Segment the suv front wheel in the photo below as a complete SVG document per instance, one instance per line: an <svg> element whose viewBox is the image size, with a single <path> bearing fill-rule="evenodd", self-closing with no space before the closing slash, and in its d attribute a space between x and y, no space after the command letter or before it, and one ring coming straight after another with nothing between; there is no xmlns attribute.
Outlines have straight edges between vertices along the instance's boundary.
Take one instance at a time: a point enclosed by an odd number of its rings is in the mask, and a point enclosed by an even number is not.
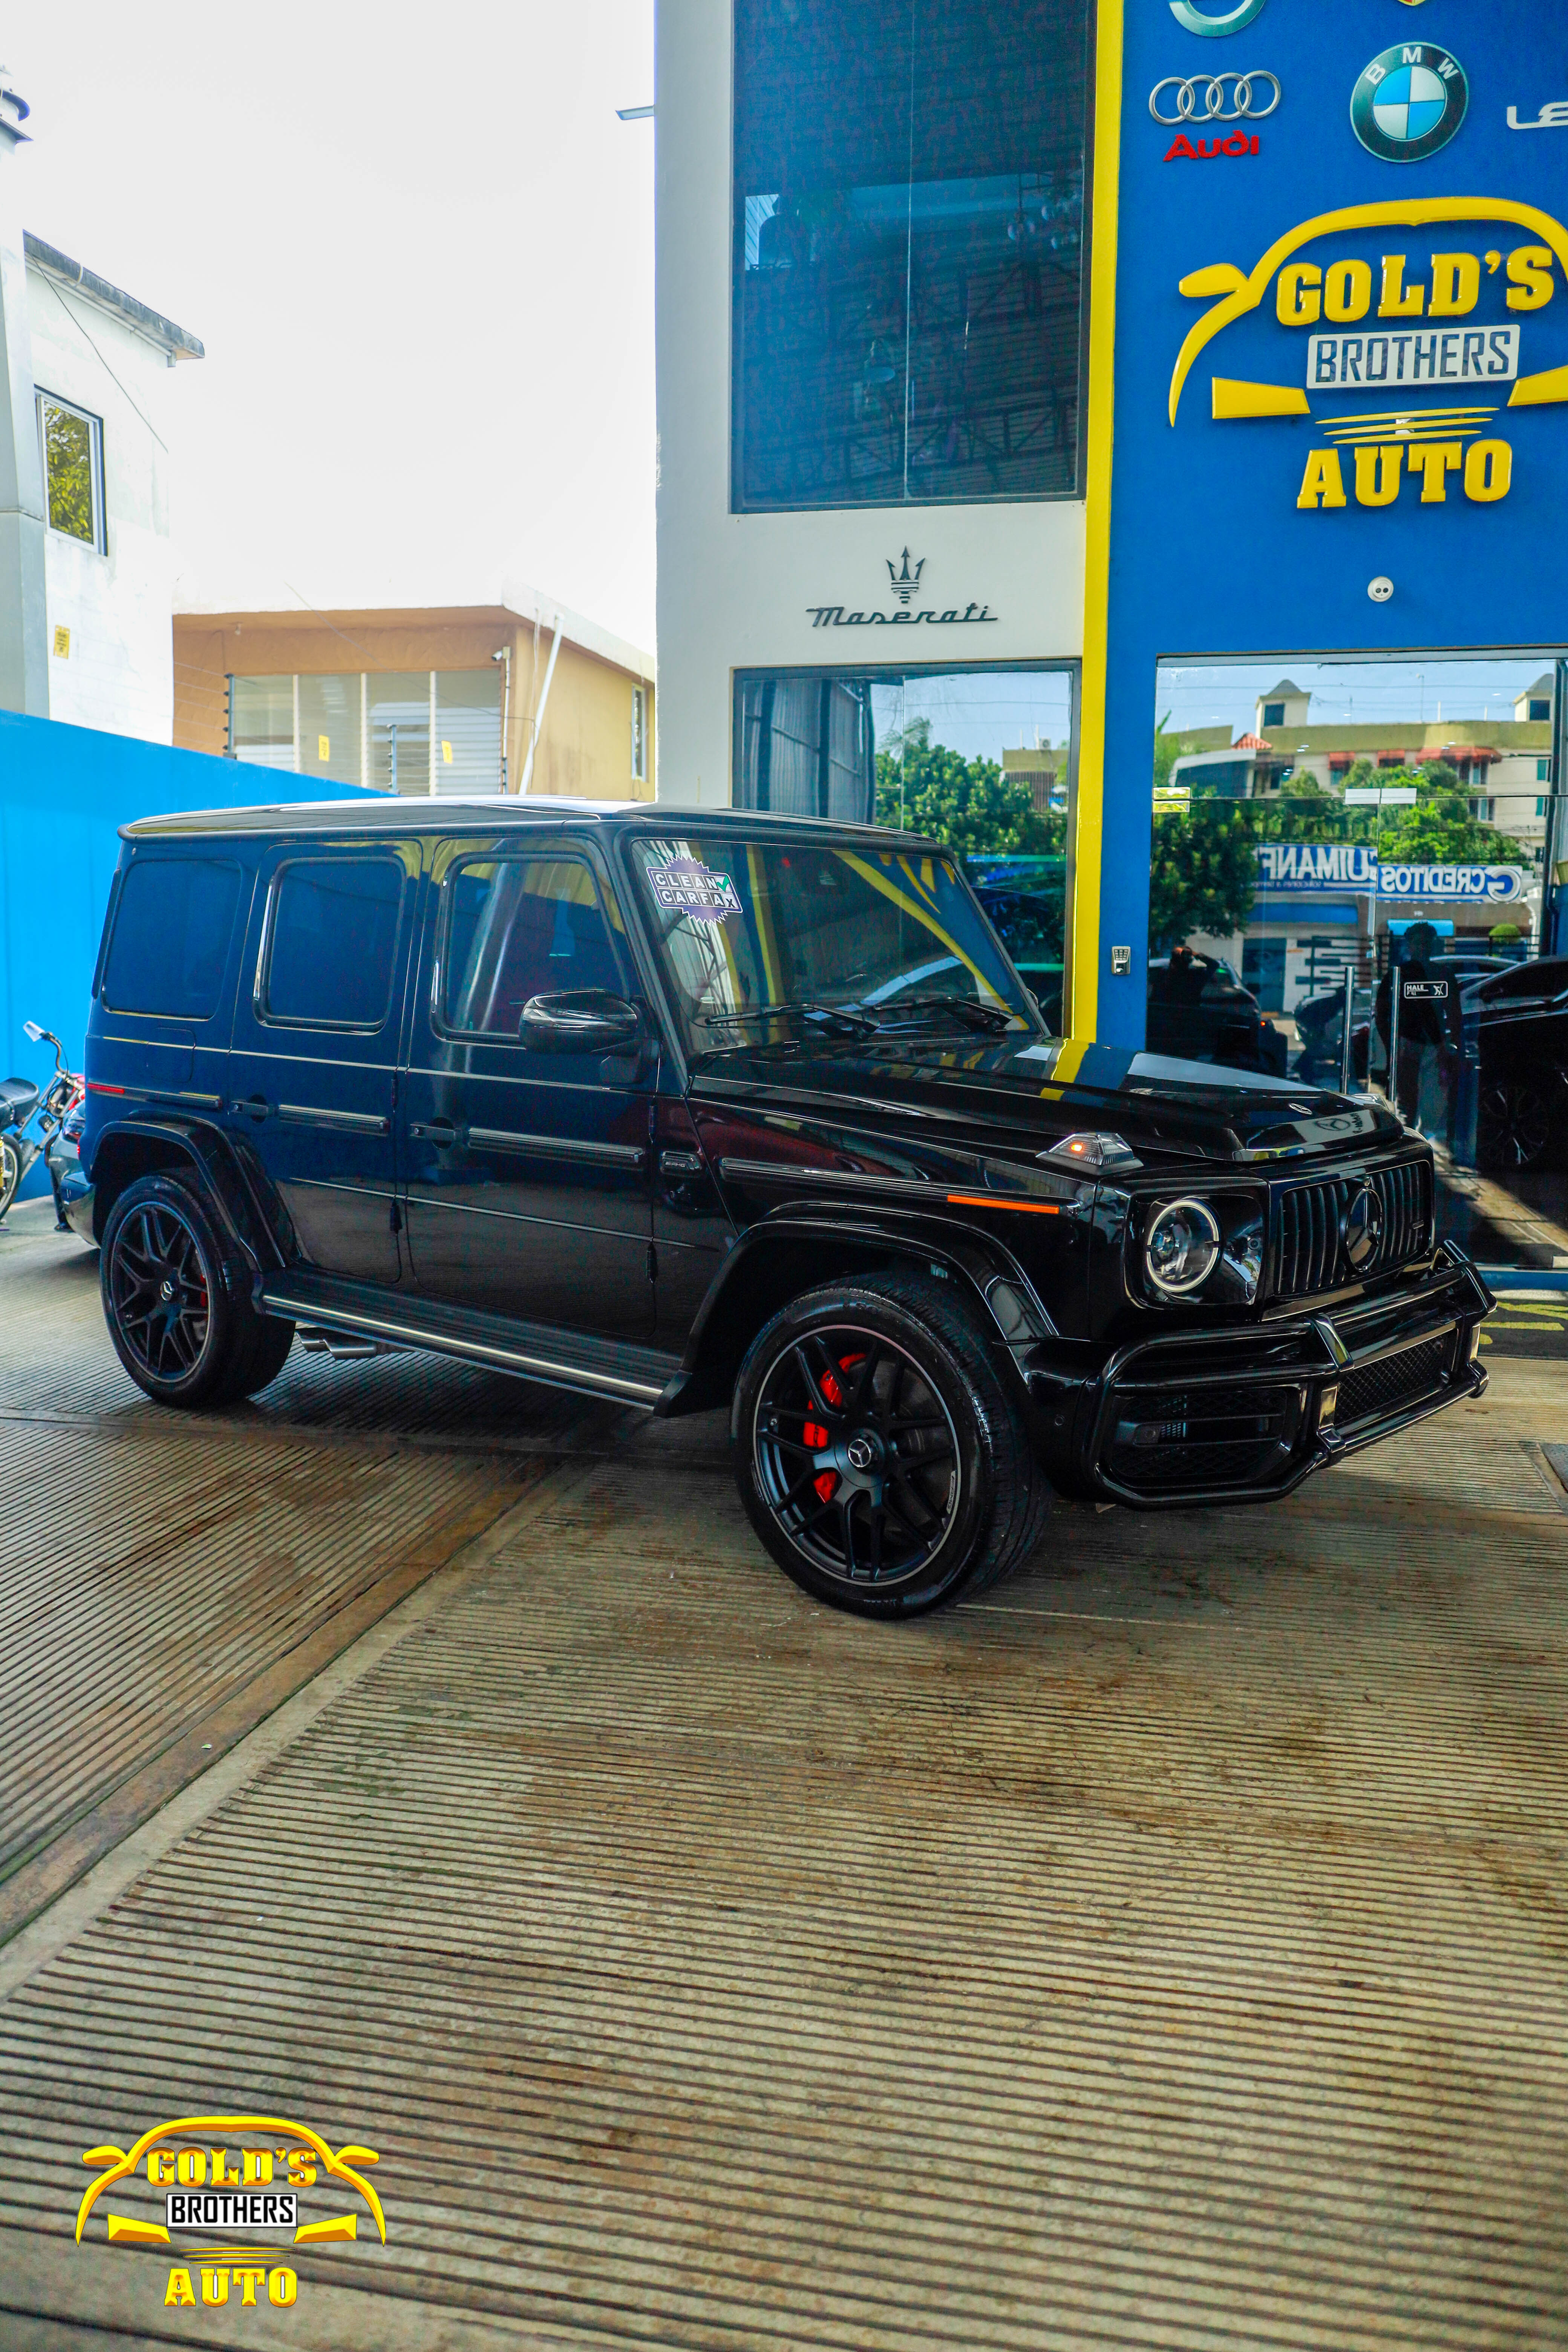
<svg viewBox="0 0 1568 2352"><path fill-rule="evenodd" d="M1037 1539L1048 1500L1048 1486L1033 1461L1020 1413L992 1365L983 1336L946 1284L909 1274L822 1287L792 1300L756 1337L739 1372L733 1423L739 1492L757 1534L784 1570L813 1597L854 1613L882 1618L912 1615L975 1594L1028 1555Z"/></svg>
<svg viewBox="0 0 1568 2352"><path fill-rule="evenodd" d="M189 1408L221 1406L253 1394L279 1373L290 1349L294 1326L255 1312L245 1269L227 1262L215 1222L196 1194L172 1176L153 1173L133 1183L116 1200L105 1227L100 1261L100 1292L110 1336L126 1370L149 1396L163 1403Z"/></svg>

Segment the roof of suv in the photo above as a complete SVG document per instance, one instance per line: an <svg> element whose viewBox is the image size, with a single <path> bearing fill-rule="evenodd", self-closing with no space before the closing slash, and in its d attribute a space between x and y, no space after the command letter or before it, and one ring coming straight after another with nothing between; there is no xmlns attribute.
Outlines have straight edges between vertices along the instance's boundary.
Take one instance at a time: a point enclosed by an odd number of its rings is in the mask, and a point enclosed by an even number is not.
<svg viewBox="0 0 1568 2352"><path fill-rule="evenodd" d="M349 801L281 803L179 813L137 819L120 827L121 837L131 840L184 835L322 834L449 831L454 825L519 828L570 823L648 827L662 834L763 827L848 835L859 839L886 843L887 829L830 819L805 818L735 809L704 810L644 803L598 802L552 795L526 800L495 795L418 797L388 794ZM943 847L921 835L896 835L901 845L927 851Z"/></svg>

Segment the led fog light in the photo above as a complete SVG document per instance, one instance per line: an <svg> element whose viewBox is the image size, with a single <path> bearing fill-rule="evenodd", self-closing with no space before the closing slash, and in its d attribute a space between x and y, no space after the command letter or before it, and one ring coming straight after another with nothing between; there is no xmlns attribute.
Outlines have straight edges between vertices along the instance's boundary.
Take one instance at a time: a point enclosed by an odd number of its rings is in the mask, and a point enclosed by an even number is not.
<svg viewBox="0 0 1568 2352"><path fill-rule="evenodd" d="M1172 1297L1186 1296L1199 1287L1209 1276L1220 1256L1220 1227L1211 1209L1202 1200L1183 1199L1161 1208L1151 1221L1144 1240L1144 1263L1151 1284L1162 1294Z"/></svg>

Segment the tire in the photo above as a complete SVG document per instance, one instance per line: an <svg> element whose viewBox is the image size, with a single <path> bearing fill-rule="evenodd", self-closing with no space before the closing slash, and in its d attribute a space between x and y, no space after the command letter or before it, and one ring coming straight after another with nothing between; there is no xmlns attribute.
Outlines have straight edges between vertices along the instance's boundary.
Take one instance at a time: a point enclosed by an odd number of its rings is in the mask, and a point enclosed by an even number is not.
<svg viewBox="0 0 1568 2352"><path fill-rule="evenodd" d="M252 1392L279 1370L287 1348L250 1304L248 1268L227 1254L216 1223L199 1195L174 1177L155 1173L131 1184L116 1202L105 1227L100 1259L100 1293L110 1338L127 1372L150 1397L171 1407L212 1409ZM291 1324L276 1328L292 1339Z"/></svg>
<svg viewBox="0 0 1568 2352"><path fill-rule="evenodd" d="M255 1329L247 1360L237 1369L226 1390L226 1400L235 1401L249 1398L267 1387L281 1371L289 1354L296 1330L292 1321L268 1316L253 1316Z"/></svg>
<svg viewBox="0 0 1568 2352"><path fill-rule="evenodd" d="M1496 1078L1482 1086L1478 1101L1477 1158L1481 1166L1507 1172L1521 1172L1545 1165L1553 1156L1556 1142L1554 1108L1545 1090L1526 1078Z"/></svg>
<svg viewBox="0 0 1568 2352"><path fill-rule="evenodd" d="M4 1218L14 1202L21 1179L20 1157L9 1137L0 1136L0 1219Z"/></svg>
<svg viewBox="0 0 1568 2352"><path fill-rule="evenodd" d="M818 1288L792 1300L755 1338L739 1371L732 1423L738 1490L754 1529L774 1559L801 1589L829 1606L873 1619L911 1617L978 1593L1028 1555L1039 1537L1051 1490L1031 1454L1021 1412L993 1365L983 1334L945 1285L921 1276L897 1274Z"/></svg>

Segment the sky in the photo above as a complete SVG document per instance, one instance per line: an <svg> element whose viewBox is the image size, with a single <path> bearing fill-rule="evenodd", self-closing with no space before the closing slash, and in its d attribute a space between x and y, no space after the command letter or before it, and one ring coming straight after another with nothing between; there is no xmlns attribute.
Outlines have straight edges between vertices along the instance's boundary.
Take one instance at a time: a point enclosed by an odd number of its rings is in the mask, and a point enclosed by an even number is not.
<svg viewBox="0 0 1568 2352"><path fill-rule="evenodd" d="M1192 666L1163 663L1159 671L1156 716L1178 734L1182 729L1229 725L1233 740L1257 726L1256 701L1286 677L1310 697L1309 725L1435 722L1441 720L1512 720L1514 699L1552 666L1539 656L1522 661L1499 659L1382 661L1324 663L1272 657L1266 663Z"/></svg>
<svg viewBox="0 0 1568 2352"><path fill-rule="evenodd" d="M228 584L288 583L303 605L328 602L344 578L365 579L400 604L452 601L472 583L519 576L644 648L654 644L653 123L619 123L615 110L653 100L652 0L582 0L566 9L525 0L413 10L284 0L257 11L151 0L133 9L79 0L66 15L41 7L12 12L0 56L32 111L19 173L26 226L198 336L207 357L180 365L169 388L173 531L182 580L226 603Z"/></svg>

